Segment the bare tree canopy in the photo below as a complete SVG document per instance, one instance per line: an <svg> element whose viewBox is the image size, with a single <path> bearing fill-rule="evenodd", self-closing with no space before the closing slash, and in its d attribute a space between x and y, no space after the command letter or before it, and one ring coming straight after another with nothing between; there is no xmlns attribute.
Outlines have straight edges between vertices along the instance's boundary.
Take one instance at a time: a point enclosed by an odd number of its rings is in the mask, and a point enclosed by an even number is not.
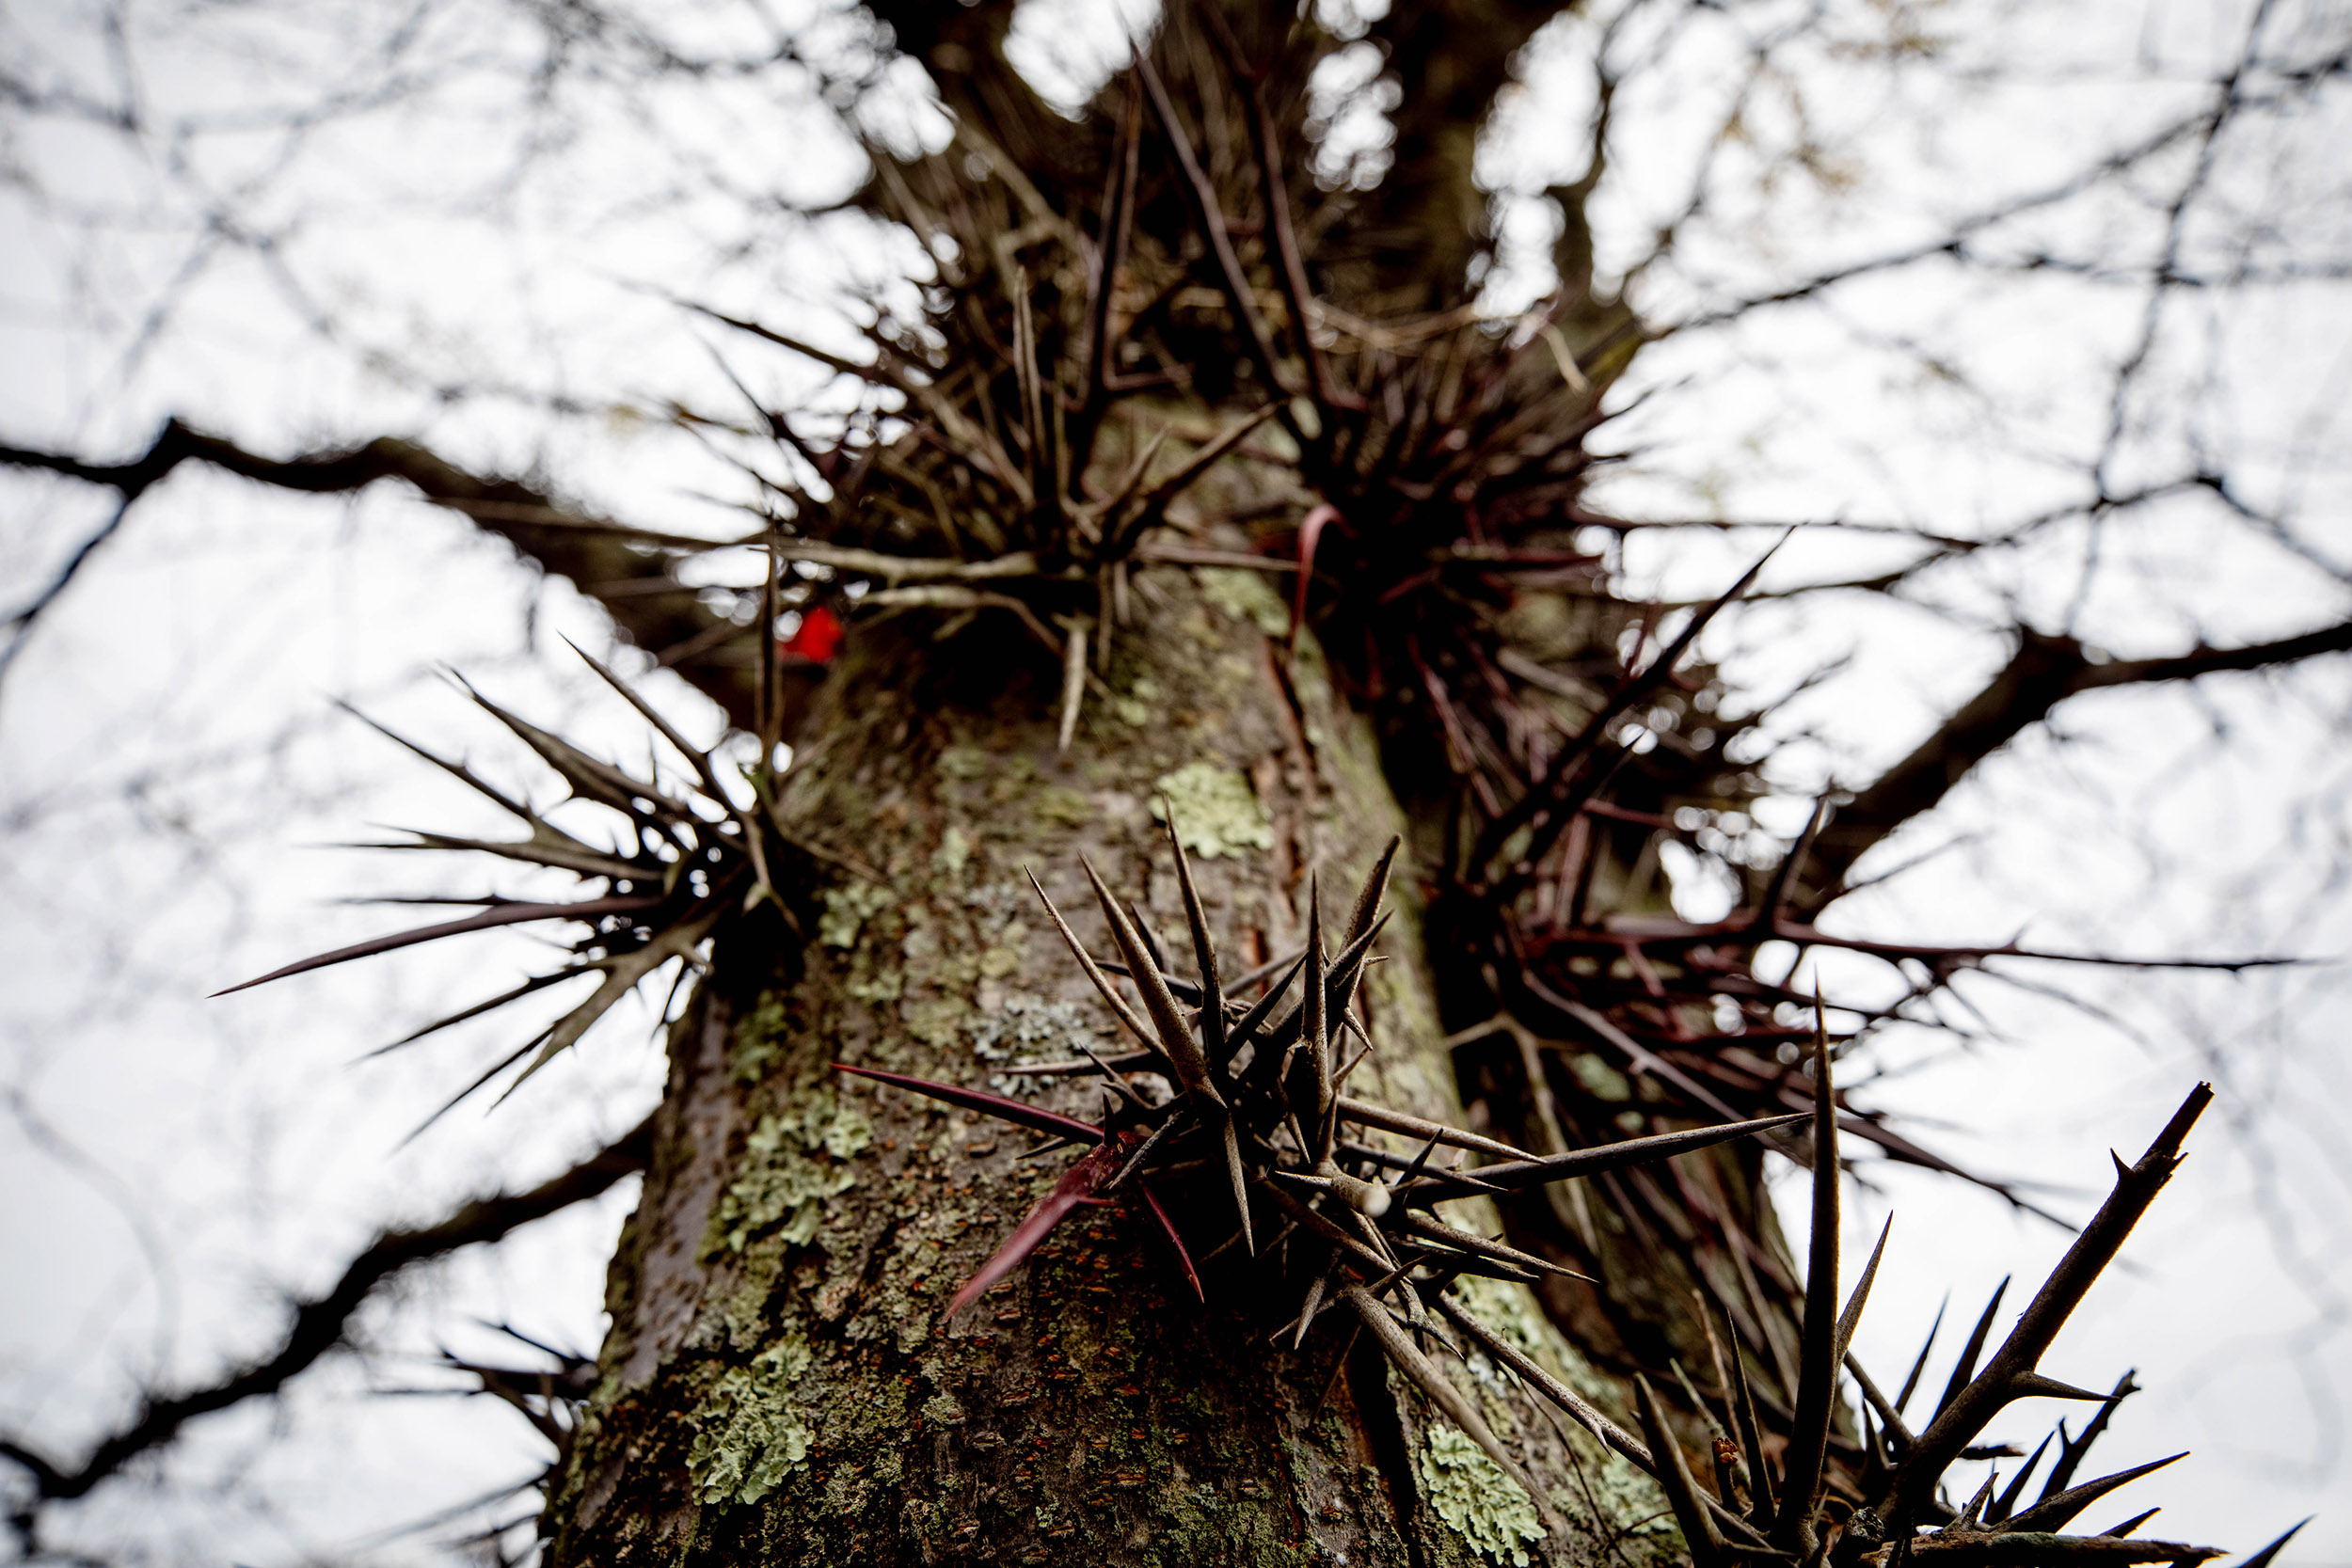
<svg viewBox="0 0 2352 1568"><path fill-rule="evenodd" d="M2268 1541L2341 1482L2347 1312L2341 1055L2352 695L2346 17L2326 5L1248 5L189 4L106 3L0 12L12 295L0 416L0 805L9 827L5 1165L21 1192L0 1391L0 1492L39 1560L772 1558L1156 1560L1292 1511L1281 1548L1437 1560L2092 1556L2178 1561ZM2100 1433L2103 1462L2201 1448L2166 1480L2164 1541L2074 1516L2145 1468L2070 1485ZM2346 1522L2327 1519L2245 1566L2339 1556ZM1169 1502L1209 1452L1269 1481ZM1093 1151L1000 1150L991 1116ZM2042 1395L2099 1402L2034 1443ZM1073 1258L1138 1270L1116 1305Z"/></svg>

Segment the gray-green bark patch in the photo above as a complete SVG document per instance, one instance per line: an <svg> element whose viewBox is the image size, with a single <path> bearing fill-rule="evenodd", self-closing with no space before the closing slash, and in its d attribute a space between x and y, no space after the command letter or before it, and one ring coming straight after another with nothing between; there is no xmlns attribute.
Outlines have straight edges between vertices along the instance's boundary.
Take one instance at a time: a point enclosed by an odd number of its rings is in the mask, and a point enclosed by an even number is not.
<svg viewBox="0 0 2352 1568"><path fill-rule="evenodd" d="M724 1371L695 1415L698 1430L686 1462L699 1499L707 1505L755 1504L804 1464L812 1439L792 1400L790 1386L808 1368L811 1353L796 1332L755 1356L750 1365Z"/></svg>
<svg viewBox="0 0 2352 1568"><path fill-rule="evenodd" d="M763 1117L747 1140L741 1173L715 1205L702 1250L706 1257L723 1250L739 1254L750 1238L783 1221L782 1238L788 1245L803 1245L814 1238L820 1223L822 1200L853 1188L858 1179L847 1163L868 1145L872 1132L866 1117L853 1104L838 1103L828 1086L784 1113Z"/></svg>
<svg viewBox="0 0 2352 1568"><path fill-rule="evenodd" d="M1151 810L1155 820L1167 821L1172 811L1176 835L1187 851L1208 859L1269 848L1274 844L1270 816L1240 772L1213 761L1200 760L1163 775L1154 782L1157 794Z"/></svg>
<svg viewBox="0 0 2352 1568"><path fill-rule="evenodd" d="M1423 1488L1435 1511L1476 1550L1496 1563L1524 1568L1531 1560L1527 1545L1543 1540L1547 1533L1533 1498L1470 1438L1451 1425L1432 1425L1417 1465Z"/></svg>

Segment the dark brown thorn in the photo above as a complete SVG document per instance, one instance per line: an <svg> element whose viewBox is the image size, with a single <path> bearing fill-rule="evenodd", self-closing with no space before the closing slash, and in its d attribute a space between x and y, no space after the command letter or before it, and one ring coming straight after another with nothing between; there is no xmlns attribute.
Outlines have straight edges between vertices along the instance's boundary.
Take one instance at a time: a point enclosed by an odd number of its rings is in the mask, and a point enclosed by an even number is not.
<svg viewBox="0 0 2352 1568"><path fill-rule="evenodd" d="M2052 1435L2046 1435L2011 1478L2010 1485L1994 1499L1988 1515L1989 1521L1996 1523L2007 1520L2013 1514L2026 1486L2052 1440Z"/></svg>
<svg viewBox="0 0 2352 1568"><path fill-rule="evenodd" d="M1126 1082L1124 1077L1098 1053L1082 1042L1073 1042L1089 1062L1096 1068L1102 1076L1124 1101L1136 1109L1148 1111L1153 1108Z"/></svg>
<svg viewBox="0 0 2352 1568"><path fill-rule="evenodd" d="M531 977L515 988L424 1025L399 1039L371 1051L356 1060L370 1060L388 1053L444 1029L485 1014L537 990L564 980L595 973L594 969L583 966L564 969Z"/></svg>
<svg viewBox="0 0 2352 1568"><path fill-rule="evenodd" d="M1338 1117L1347 1121L1404 1135L1422 1138L1438 1144L1488 1154L1509 1161L1533 1162L1537 1156L1498 1140L1343 1095L1336 1101Z"/></svg>
<svg viewBox="0 0 2352 1568"><path fill-rule="evenodd" d="M1195 1292L1197 1300L1205 1306L1205 1296L1194 1264L1172 1221L1148 1182L1138 1182L1138 1189L1170 1243L1185 1276Z"/></svg>
<svg viewBox="0 0 2352 1568"><path fill-rule="evenodd" d="M2133 1536L2142 1525L2162 1511L2160 1507L2148 1510L2126 1520L2101 1534L2105 1537L2114 1539L2124 1539Z"/></svg>
<svg viewBox="0 0 2352 1568"><path fill-rule="evenodd" d="M1231 1061L1244 1044L1249 1043L1286 992L1291 981L1305 965L1306 957L1303 952L1288 961L1288 971L1257 1000L1226 1035L1222 1066Z"/></svg>
<svg viewBox="0 0 2352 1568"><path fill-rule="evenodd" d="M1653 1473L1669 1500L1695 1568L1717 1568L1723 1561L1724 1544L1702 1505L1679 1445L1665 1423L1655 1394L1645 1377L1638 1373L1634 1378L1638 1413L1653 1460Z"/></svg>
<svg viewBox="0 0 2352 1568"><path fill-rule="evenodd" d="M834 1070L890 1085L941 1101L975 1111L1041 1132L1094 1145L1104 1141L1104 1130L1083 1121L1001 1096L899 1073L834 1062Z"/></svg>
<svg viewBox="0 0 2352 1568"><path fill-rule="evenodd" d="M1788 537L1786 533L1721 596L1694 612L1677 636L1636 675L1629 677L1554 759L1543 784L1531 788L1484 830L1470 855L1470 875L1481 879L1501 848L1548 807L1555 808L1553 817L1539 828L1526 853L1529 865L1539 863L1573 814L1558 809L1569 799L1571 784L1580 766L1607 737L1608 728L1663 682L1712 618L1744 593Z"/></svg>
<svg viewBox="0 0 2352 1568"><path fill-rule="evenodd" d="M1368 1278L1381 1277L1397 1266L1394 1259L1387 1258L1279 1185L1267 1184L1263 1189L1295 1223L1334 1245L1355 1261Z"/></svg>
<svg viewBox="0 0 2352 1568"><path fill-rule="evenodd" d="M1220 1107L1225 1102L1210 1080L1207 1062L1168 987L1161 970L1152 962L1141 937L1098 873L1082 856L1081 862L1117 947L1129 966L1129 976L1141 994L1160 1047L1175 1069L1183 1089Z"/></svg>
<svg viewBox="0 0 2352 1568"><path fill-rule="evenodd" d="M1783 1455L1783 1480L1777 1498L1773 1544L1784 1549L1809 1556L1818 1544L1812 1523L1823 1478L1823 1465L1842 1355L1836 1297L1840 1219L1836 1104L1822 1010L1817 994L1814 1053L1812 1209L1799 1369L1789 1439Z"/></svg>
<svg viewBox="0 0 2352 1568"><path fill-rule="evenodd" d="M1948 1291L1941 1304L1926 1338L1899 1392L1893 1402L1895 1410L1899 1413L1907 1407L1908 1402L1916 1388L1949 1304Z"/></svg>
<svg viewBox="0 0 2352 1568"><path fill-rule="evenodd" d="M394 1148L403 1148L421 1135L458 1105L540 1046L552 1030L543 1030L492 1065L431 1113L408 1132Z"/></svg>
<svg viewBox="0 0 2352 1568"><path fill-rule="evenodd" d="M2060 1451L2043 1489L2041 1500L2046 1500L2066 1489L2081 1461L2106 1429L2112 1415L2122 1400L2138 1391L2128 1370L2119 1380L2099 1411L2077 1437L2069 1438L2063 1421L2058 1424Z"/></svg>
<svg viewBox="0 0 2352 1568"><path fill-rule="evenodd" d="M1168 803L1167 827L1200 976L1199 1017L1202 1046L1208 1061L1220 1067L1226 1059L1224 1003L1215 946L1188 860L1176 829L1173 803Z"/></svg>
<svg viewBox="0 0 2352 1568"><path fill-rule="evenodd" d="M2063 1529L2083 1509L2118 1488L2187 1456L2184 1452L2163 1458L2071 1488L2015 1515L2007 1523L2009 1530L2054 1533Z"/></svg>
<svg viewBox="0 0 2352 1568"><path fill-rule="evenodd" d="M2281 1550L2311 1520L2314 1515L2304 1518L2247 1560L2233 1568L2268 1568Z"/></svg>
<svg viewBox="0 0 2352 1568"><path fill-rule="evenodd" d="M215 992L212 997L225 996L279 979L460 934L544 920L592 920L601 915L652 910L663 901L654 896L624 895L565 903L516 903L499 906L472 916L382 937L311 957Z"/></svg>
<svg viewBox="0 0 2352 1568"><path fill-rule="evenodd" d="M1350 916L1345 941L1351 947L1371 930L1386 891L1393 863L1401 845L1401 836L1392 836L1381 852L1359 893Z"/></svg>
<svg viewBox="0 0 2352 1568"><path fill-rule="evenodd" d="M1021 1077L1056 1077L1081 1076L1095 1070L1094 1064L1086 1058L1061 1061L1020 1064L1005 1067L1000 1069L1004 1075ZM1113 1069L1124 1073L1142 1071L1160 1072L1165 1065L1163 1059L1156 1051L1128 1053L1104 1058Z"/></svg>
<svg viewBox="0 0 2352 1568"><path fill-rule="evenodd" d="M1269 386L1286 400L1292 393L1283 382L1279 359L1266 325L1255 305L1253 291L1234 250L1214 182L1200 166L1187 133L1148 53L1138 53L1135 65L1176 157L1218 267L1218 274L1237 325L1246 333ZM1300 322L1300 331L1308 331L1308 323Z"/></svg>
<svg viewBox="0 0 2352 1568"><path fill-rule="evenodd" d="M1476 1182L1491 1189L1514 1190L1614 1171L1637 1164L1688 1153L1735 1139L1771 1131L1808 1117L1804 1112L1646 1136L1541 1159L1480 1167L1475 1174ZM1464 1173L1449 1173L1422 1179L1408 1194L1417 1201L1424 1203L1460 1195L1444 1190L1468 1184L1472 1178Z"/></svg>
<svg viewBox="0 0 2352 1568"><path fill-rule="evenodd" d="M1680 1357L1670 1357L1669 1366L1692 1408L1697 1413L1706 1428L1710 1440L1729 1442L1729 1434L1711 1408L1699 1393L1683 1366Z"/></svg>
<svg viewBox="0 0 2352 1568"><path fill-rule="evenodd" d="M1059 911L1033 873L1025 867L1025 871L1065 942L1077 958L1085 974L1109 1006L1115 1017L1155 1058L1166 1060L1152 1030L1113 986L1109 978L1075 936Z"/></svg>
<svg viewBox="0 0 2352 1568"><path fill-rule="evenodd" d="M1882 1426L1883 1438L1891 1458L1898 1463L1915 1439L1897 1408L1879 1389L1854 1354L1850 1350L1845 1362L1846 1370L1855 1380L1869 1406L1876 1411Z"/></svg>
<svg viewBox="0 0 2352 1568"><path fill-rule="evenodd" d="M1219 1120L1226 1165L1246 1250L1254 1259L1256 1253L1249 1209L1248 1183L1238 1143L1238 1132L1231 1110L1219 1105L1215 1113Z"/></svg>
<svg viewBox="0 0 2352 1568"><path fill-rule="evenodd" d="M2044 1391L2033 1369L2176 1169L2186 1134L2214 1097L2210 1085L2199 1084L2136 1164L2122 1169L2116 1187L2070 1246L1983 1372L1930 1425L1894 1479L1894 1499L1900 1513L1915 1513L1931 1502L1938 1476L1998 1412L2025 1393Z"/></svg>
<svg viewBox="0 0 2352 1568"><path fill-rule="evenodd" d="M1091 1147L1087 1141L1073 1138L1055 1136L1042 1143L1014 1155L1016 1162L1025 1162L1064 1148Z"/></svg>
<svg viewBox="0 0 2352 1568"><path fill-rule="evenodd" d="M2011 1279L2006 1276L1997 1286L1964 1346L1937 1404L1935 1414L1938 1418L1952 1404L1975 1375L1979 1360L2004 1295Z"/></svg>
<svg viewBox="0 0 2352 1568"><path fill-rule="evenodd" d="M1252 413L1200 448L1178 468L1156 484L1132 507L1116 538L1105 537L1104 553L1116 560L1131 554L1138 538L1160 520L1168 506L1219 461L1270 419L1281 414L1288 424L1286 404L1279 398Z"/></svg>
<svg viewBox="0 0 2352 1568"><path fill-rule="evenodd" d="M1512 1480L1519 1485L1550 1526L1553 1513L1543 1492L1490 1430L1478 1411L1423 1354L1388 1308L1359 1285L1343 1285L1342 1293L1394 1365L1417 1386Z"/></svg>
<svg viewBox="0 0 2352 1568"><path fill-rule="evenodd" d="M464 764L448 760L393 731L348 702L339 699L331 699L340 709L399 745L454 777L519 819L539 826L541 820L528 806L501 791L476 775Z"/></svg>
<svg viewBox="0 0 2352 1568"><path fill-rule="evenodd" d="M1419 1207L1429 1207L1435 1203L1477 1193L1504 1196L1508 1190L1481 1181L1474 1174L1441 1167L1428 1176L1429 1180L1441 1180L1450 1187L1457 1186L1463 1190L1432 1194L1424 1186L1416 1200ZM1335 1145L1335 1154L1390 1170L1406 1172L1419 1163L1366 1145L1343 1143ZM1411 1178L1407 1177L1391 1183L1392 1190L1402 1198Z"/></svg>
<svg viewBox="0 0 2352 1568"><path fill-rule="evenodd" d="M1155 924L1133 898L1122 902L1133 927L1142 942L1145 951L1165 980L1173 976L1169 947ZM1194 1006L1200 1005L1197 997L1186 999Z"/></svg>
<svg viewBox="0 0 2352 1568"><path fill-rule="evenodd" d="M1419 1212L1399 1211L1398 1227L1415 1237L1540 1274L1549 1274L1592 1282L1593 1277L1507 1245L1449 1225Z"/></svg>
<svg viewBox="0 0 2352 1568"><path fill-rule="evenodd" d="M1305 1118L1314 1130L1314 1144L1310 1155L1319 1164L1328 1162L1335 1136L1336 1120L1328 1021L1329 1002L1326 959L1321 938L1319 874L1311 872L1307 939L1308 951L1303 997L1300 1047L1309 1053L1316 1097L1311 1118Z"/></svg>
<svg viewBox="0 0 2352 1568"><path fill-rule="evenodd" d="M1317 1315L1323 1297L1339 1264L1335 1259L1329 1267L1314 1275L1311 1282L1292 1337L1291 1348L1295 1351L1301 1347L1307 1333Z"/></svg>
<svg viewBox="0 0 2352 1568"><path fill-rule="evenodd" d="M1881 1261L1891 1228L1891 1213L1883 1226L1882 1233L1859 1281L1851 1294L1837 1323L1836 1338L1836 1360L1841 1367L1849 1359L1851 1345Z"/></svg>
<svg viewBox="0 0 2352 1568"><path fill-rule="evenodd" d="M1152 1151L1164 1141L1182 1127L1191 1125L1191 1118L1179 1108L1154 1127L1126 1163L1103 1190L1105 1195L1117 1190L1135 1174Z"/></svg>
<svg viewBox="0 0 2352 1568"><path fill-rule="evenodd" d="M1724 1328L1729 1341L1727 1357L1732 1380L1728 1392L1745 1457L1749 1481L1750 1521L1760 1530L1769 1534L1777 1517L1772 1500L1774 1481L1763 1445L1752 1390L1747 1378L1741 1344L1737 1327L1725 1313Z"/></svg>

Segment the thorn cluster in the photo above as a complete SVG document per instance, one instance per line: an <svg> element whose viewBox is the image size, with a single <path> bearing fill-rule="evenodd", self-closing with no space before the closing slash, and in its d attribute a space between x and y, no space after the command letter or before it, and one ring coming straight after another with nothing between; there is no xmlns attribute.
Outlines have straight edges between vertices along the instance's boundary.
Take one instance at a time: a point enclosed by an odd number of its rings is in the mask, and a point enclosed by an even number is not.
<svg viewBox="0 0 2352 1568"><path fill-rule="evenodd" d="M1183 845L1169 832L1194 959L1189 974L1172 974L1164 946L1137 910L1122 904L1089 864L1085 869L1116 957L1091 954L1041 885L1033 884L1057 929L1136 1049L1122 1056L1034 1066L1029 1073L1099 1076L1112 1092L1104 1119L1093 1123L982 1090L840 1062L834 1068L1089 1148L951 1298L952 1315L1012 1273L1076 1207L1134 1188L1168 1239L1190 1289L1203 1290L1188 1246L1153 1179L1200 1165L1223 1172L1220 1213L1182 1214L1187 1226L1216 1226L1253 1257L1271 1252L1278 1238L1301 1293L1296 1313L1275 1337L1295 1351L1322 1317L1335 1312L1374 1341L1407 1380L1535 1498L1546 1496L1429 1354L1432 1341L1452 1352L1442 1319L1528 1377L1598 1437L1649 1467L1648 1453L1585 1402L1558 1386L1445 1292L1461 1275L1527 1283L1572 1270L1443 1220L1437 1206L1464 1196L1515 1193L1666 1159L1804 1120L1802 1113L1661 1133L1542 1158L1473 1132L1379 1105L1343 1091L1373 1045L1353 1004L1386 916L1379 911L1398 843L1392 839L1360 889L1334 953L1325 941L1319 893L1311 880L1305 949L1226 983ZM1421 1140L1409 1159L1360 1140L1366 1128ZM1489 1158L1475 1172L1433 1163L1440 1148ZM1168 1088L1165 1100L1138 1092L1132 1075L1156 1075ZM1140 1009L1117 987L1114 974L1133 982Z"/></svg>

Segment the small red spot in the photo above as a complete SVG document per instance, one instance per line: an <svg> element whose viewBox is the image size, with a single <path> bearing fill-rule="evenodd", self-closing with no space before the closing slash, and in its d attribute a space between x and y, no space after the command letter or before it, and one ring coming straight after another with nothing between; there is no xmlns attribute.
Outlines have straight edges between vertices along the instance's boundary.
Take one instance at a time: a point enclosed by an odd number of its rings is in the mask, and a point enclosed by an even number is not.
<svg viewBox="0 0 2352 1568"><path fill-rule="evenodd" d="M845 636L845 630L838 617L827 607L820 605L807 610L795 632L779 643L779 652L803 657L818 664L829 663L835 656Z"/></svg>

